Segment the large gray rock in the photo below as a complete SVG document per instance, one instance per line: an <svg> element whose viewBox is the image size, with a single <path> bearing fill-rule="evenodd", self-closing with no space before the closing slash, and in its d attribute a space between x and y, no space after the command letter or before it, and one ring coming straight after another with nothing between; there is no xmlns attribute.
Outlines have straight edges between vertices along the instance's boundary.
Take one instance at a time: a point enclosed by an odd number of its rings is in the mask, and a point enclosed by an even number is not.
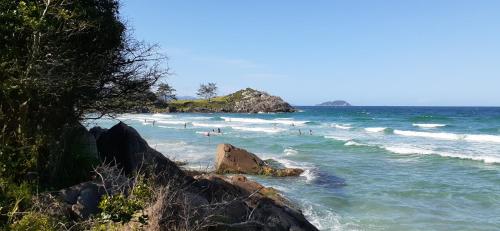
<svg viewBox="0 0 500 231"><path fill-rule="evenodd" d="M101 131L97 143L98 152L101 160L109 163L116 164L124 170L125 174L131 174L140 171L158 176L160 180L168 181L177 180L181 183L185 180L189 180L184 172L172 161L167 158L161 153L150 147L144 139L139 134L135 129L120 121L119 123L107 130Z"/></svg>
<svg viewBox="0 0 500 231"><path fill-rule="evenodd" d="M236 93L241 94L241 98L234 102L233 112L244 113L272 112L294 112L295 110L291 105L286 102L281 98L277 96L273 96L265 92L259 91L249 88L247 88Z"/></svg>
<svg viewBox="0 0 500 231"><path fill-rule="evenodd" d="M86 182L64 189L62 189L59 193L62 199L67 205L69 211L71 215L81 219L85 219L93 214L97 214L99 211L98 205L101 197L105 194L105 190L102 184L95 182Z"/></svg>

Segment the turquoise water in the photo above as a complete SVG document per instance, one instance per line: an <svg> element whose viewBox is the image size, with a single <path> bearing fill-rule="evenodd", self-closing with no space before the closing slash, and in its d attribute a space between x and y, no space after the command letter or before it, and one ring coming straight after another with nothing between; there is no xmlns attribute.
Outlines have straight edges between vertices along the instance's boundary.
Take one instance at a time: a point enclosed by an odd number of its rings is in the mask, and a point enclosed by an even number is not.
<svg viewBox="0 0 500 231"><path fill-rule="evenodd" d="M300 112L289 114L124 114L117 118L137 129L150 145L172 159L189 161L191 168L212 168L216 145L220 143L229 143L249 150L264 158L272 158L290 167L299 167L307 170L299 177L283 178L261 177L251 177L265 185L274 187L298 204L309 220L322 230L500 230L500 108L374 107L350 107L342 108L300 107ZM89 127L97 124L108 128L117 122L112 118L90 122ZM204 133L221 127L223 134L213 134L209 137Z"/></svg>

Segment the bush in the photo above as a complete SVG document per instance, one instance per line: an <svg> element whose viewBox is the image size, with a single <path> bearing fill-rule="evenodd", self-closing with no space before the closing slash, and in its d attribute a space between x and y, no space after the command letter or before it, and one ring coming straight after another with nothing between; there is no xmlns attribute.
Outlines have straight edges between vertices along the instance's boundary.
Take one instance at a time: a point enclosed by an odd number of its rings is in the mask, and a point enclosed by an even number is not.
<svg viewBox="0 0 500 231"><path fill-rule="evenodd" d="M50 217L50 216L35 212L30 212L25 215L18 221L12 224L10 227L12 231L54 231L59 230L57 226L57 221Z"/></svg>
<svg viewBox="0 0 500 231"><path fill-rule="evenodd" d="M135 179L130 195L126 196L124 192L118 194L112 195L104 195L99 204L99 208L102 210L101 215L101 219L104 221L121 222L123 223L131 221L135 217L139 223L147 224L147 215L144 214L143 209L148 205L152 198L152 192L150 188L147 184L144 177L138 174Z"/></svg>

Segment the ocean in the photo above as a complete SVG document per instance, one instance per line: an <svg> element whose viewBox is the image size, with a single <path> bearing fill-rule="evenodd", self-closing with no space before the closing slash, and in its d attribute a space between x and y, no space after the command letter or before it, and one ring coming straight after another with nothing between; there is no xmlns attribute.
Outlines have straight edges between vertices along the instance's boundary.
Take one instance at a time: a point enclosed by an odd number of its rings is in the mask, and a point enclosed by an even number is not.
<svg viewBox="0 0 500 231"><path fill-rule="evenodd" d="M279 178L255 176L249 177L267 186L274 187L299 206L309 221L322 230L500 230L500 108L480 107L298 107L299 112L293 113L259 114L123 114L114 119L106 118L87 122L88 128L97 125L109 128L120 120L137 129L152 147L174 160L189 161L189 168L212 169L217 144L226 143L249 150L264 159L273 159L288 167L298 167L306 170L300 177ZM222 134L205 134L220 127Z"/></svg>

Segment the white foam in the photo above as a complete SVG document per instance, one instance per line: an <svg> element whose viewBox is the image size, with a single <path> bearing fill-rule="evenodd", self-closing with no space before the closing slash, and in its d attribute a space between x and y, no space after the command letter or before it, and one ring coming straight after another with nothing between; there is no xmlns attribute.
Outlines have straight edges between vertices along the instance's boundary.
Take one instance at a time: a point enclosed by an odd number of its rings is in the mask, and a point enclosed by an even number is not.
<svg viewBox="0 0 500 231"><path fill-rule="evenodd" d="M351 140L347 142L343 145L348 146L367 146L364 144L362 144Z"/></svg>
<svg viewBox="0 0 500 231"><path fill-rule="evenodd" d="M186 121L170 120L156 120L155 123L164 124L179 125L183 125L187 122Z"/></svg>
<svg viewBox="0 0 500 231"><path fill-rule="evenodd" d="M386 146L388 147L383 147L387 150L394 153L399 154L414 154L429 155L433 154L434 155L438 155L443 157L447 157L463 159L467 159L471 160L480 161L487 163L500 163L500 157L498 156L478 155L468 154L464 154L448 152L441 152L433 150L418 148L413 147L393 146Z"/></svg>
<svg viewBox="0 0 500 231"><path fill-rule="evenodd" d="M331 139L333 139L341 141L349 141L352 139L350 138L342 137L327 135L325 136L324 137L324 138Z"/></svg>
<svg viewBox="0 0 500 231"><path fill-rule="evenodd" d="M302 206L302 208L304 215L307 219L312 224L320 230L332 230L330 231L344 230L339 220L338 215L328 209L321 206L317 205L313 207L310 202L306 202Z"/></svg>
<svg viewBox="0 0 500 231"><path fill-rule="evenodd" d="M308 122L310 121L298 121L287 119L279 119L269 120L257 118L248 118L228 117L220 117L225 120L223 121L230 122L250 123L253 124L276 124L295 125L302 125Z"/></svg>
<svg viewBox="0 0 500 231"><path fill-rule="evenodd" d="M422 149L418 148L410 147L390 146L386 146L388 147L383 147L387 150L394 153L399 154L432 154L435 153L431 150Z"/></svg>
<svg viewBox="0 0 500 231"><path fill-rule="evenodd" d="M430 138L446 140L458 140L464 137L464 136L459 135L451 133L438 133L424 132L412 131L398 130L394 130L394 134L405 136L414 137L419 137Z"/></svg>
<svg viewBox="0 0 500 231"><path fill-rule="evenodd" d="M310 182L316 179L318 177L310 170L312 169L306 169L299 175L306 178L306 182Z"/></svg>
<svg viewBox="0 0 500 231"><path fill-rule="evenodd" d="M222 133L213 132L203 131L197 131L194 133L205 135L203 136L208 136L208 135L212 136L217 135L222 135Z"/></svg>
<svg viewBox="0 0 500 231"><path fill-rule="evenodd" d="M369 128L365 128L365 131L375 133L382 132L387 128L385 127L367 127Z"/></svg>
<svg viewBox="0 0 500 231"><path fill-rule="evenodd" d="M414 123L413 126L423 128L434 128L443 127L447 125L445 124L422 124Z"/></svg>
<svg viewBox="0 0 500 231"><path fill-rule="evenodd" d="M233 129L245 131L258 132L273 133L277 133L285 131L285 129L278 128L274 128L258 127L251 127L235 126L231 126Z"/></svg>
<svg viewBox="0 0 500 231"><path fill-rule="evenodd" d="M467 141L480 142L491 142L500 143L500 136L492 135L478 135L468 134L470 135L466 135L464 139Z"/></svg>
<svg viewBox="0 0 500 231"><path fill-rule="evenodd" d="M334 127L339 129L348 130L352 128L353 127L349 126L349 124L341 124L343 125L338 124L334 124Z"/></svg>
<svg viewBox="0 0 500 231"><path fill-rule="evenodd" d="M152 115L152 117L167 118L171 118L174 116L170 115L157 113L156 113Z"/></svg>
<svg viewBox="0 0 500 231"><path fill-rule="evenodd" d="M285 150L284 148L284 154L288 156L293 155L299 154L298 153L298 151L294 149L290 148L286 148Z"/></svg>
<svg viewBox="0 0 500 231"><path fill-rule="evenodd" d="M194 126L199 127L204 127L217 128L226 127L229 125L223 124L207 123L192 122L191 124Z"/></svg>
<svg viewBox="0 0 500 231"><path fill-rule="evenodd" d="M463 140L471 142L487 142L500 143L500 136L492 135L470 134L465 134L443 133L421 132L414 131L394 130L394 134L405 136L414 137L419 137L436 139L447 140Z"/></svg>

